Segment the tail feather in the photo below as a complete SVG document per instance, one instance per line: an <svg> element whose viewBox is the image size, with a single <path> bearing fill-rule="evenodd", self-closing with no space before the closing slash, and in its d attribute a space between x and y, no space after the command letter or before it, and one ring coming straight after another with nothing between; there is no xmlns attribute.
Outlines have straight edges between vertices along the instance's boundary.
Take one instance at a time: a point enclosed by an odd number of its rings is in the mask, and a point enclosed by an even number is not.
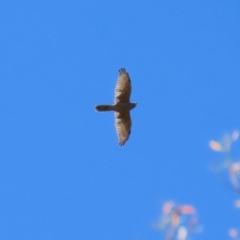
<svg viewBox="0 0 240 240"><path fill-rule="evenodd" d="M113 107L113 105L99 105L95 107L96 111L101 112L106 111L110 111L114 110Z"/></svg>

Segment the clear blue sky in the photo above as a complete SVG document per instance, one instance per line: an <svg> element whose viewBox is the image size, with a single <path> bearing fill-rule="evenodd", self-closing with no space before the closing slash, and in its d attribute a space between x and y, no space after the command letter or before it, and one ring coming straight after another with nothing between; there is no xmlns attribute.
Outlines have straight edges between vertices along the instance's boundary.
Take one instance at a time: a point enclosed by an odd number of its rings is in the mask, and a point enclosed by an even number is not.
<svg viewBox="0 0 240 240"><path fill-rule="evenodd" d="M223 132L240 128L240 2L236 0L229 1L166 1L65 1L14 1L0 2L0 106L1 110L0 127L0 238L6 240L63 240L67 239L106 240L114 239L145 240L164 239L150 225L158 218L162 202L169 200L191 204L197 209L204 231L193 239L227 239L227 232L230 227L239 227L239 212L232 206L236 195L220 183L207 166L217 156L207 146L209 139L221 137ZM123 148L118 146L112 113L95 113L94 106L101 103L112 103L119 67L125 67L130 74L133 87L131 99L139 104L132 112L133 127L130 139Z"/></svg>

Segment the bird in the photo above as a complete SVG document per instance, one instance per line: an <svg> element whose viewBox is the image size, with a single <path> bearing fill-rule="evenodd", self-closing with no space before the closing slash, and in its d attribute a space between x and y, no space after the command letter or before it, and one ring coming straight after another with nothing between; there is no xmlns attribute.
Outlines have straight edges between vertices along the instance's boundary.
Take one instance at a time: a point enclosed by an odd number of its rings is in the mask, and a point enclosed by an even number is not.
<svg viewBox="0 0 240 240"><path fill-rule="evenodd" d="M116 86L115 89L114 100L114 104L110 105L97 105L94 109L98 112L113 111L115 112L115 126L118 138L118 142L120 146L123 146L129 138L131 132L131 128L132 124L130 113L131 110L136 107L137 103L135 102L130 102L130 97L132 88L131 83L130 77L128 73L125 69L126 68L120 68Z"/></svg>

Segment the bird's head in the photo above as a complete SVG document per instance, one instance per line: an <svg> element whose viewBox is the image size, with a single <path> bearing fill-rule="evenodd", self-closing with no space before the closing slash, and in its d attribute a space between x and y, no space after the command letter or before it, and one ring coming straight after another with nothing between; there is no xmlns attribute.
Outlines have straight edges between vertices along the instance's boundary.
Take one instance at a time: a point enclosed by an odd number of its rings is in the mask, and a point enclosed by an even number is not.
<svg viewBox="0 0 240 240"><path fill-rule="evenodd" d="M135 108L137 104L138 103L135 102L131 103L131 109Z"/></svg>

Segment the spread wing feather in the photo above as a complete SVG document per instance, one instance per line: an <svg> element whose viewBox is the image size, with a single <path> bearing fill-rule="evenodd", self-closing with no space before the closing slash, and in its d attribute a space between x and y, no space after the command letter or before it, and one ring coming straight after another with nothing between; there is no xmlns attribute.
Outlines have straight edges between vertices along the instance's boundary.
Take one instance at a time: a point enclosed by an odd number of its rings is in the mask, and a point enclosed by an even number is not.
<svg viewBox="0 0 240 240"><path fill-rule="evenodd" d="M124 102L128 102L130 101L131 89L131 81L129 75L124 68L121 68L119 71L119 76L117 82L117 84L115 90L115 103Z"/></svg>
<svg viewBox="0 0 240 240"><path fill-rule="evenodd" d="M115 125L118 137L120 147L121 146L123 146L128 139L130 135L131 131L131 121L130 112L128 111L123 111L121 112L115 112Z"/></svg>

